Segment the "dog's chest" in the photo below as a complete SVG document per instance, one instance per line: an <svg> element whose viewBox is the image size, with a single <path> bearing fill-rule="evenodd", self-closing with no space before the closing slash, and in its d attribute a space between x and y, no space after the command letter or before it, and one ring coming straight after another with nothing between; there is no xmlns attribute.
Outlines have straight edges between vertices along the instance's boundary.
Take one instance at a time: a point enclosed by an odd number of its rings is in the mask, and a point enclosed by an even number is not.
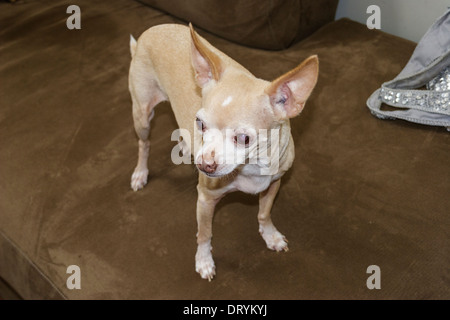
<svg viewBox="0 0 450 320"><path fill-rule="evenodd" d="M252 176L242 175L238 175L234 181L233 186L238 190L247 193L256 194L266 190L274 179L274 176L262 176L258 175Z"/></svg>

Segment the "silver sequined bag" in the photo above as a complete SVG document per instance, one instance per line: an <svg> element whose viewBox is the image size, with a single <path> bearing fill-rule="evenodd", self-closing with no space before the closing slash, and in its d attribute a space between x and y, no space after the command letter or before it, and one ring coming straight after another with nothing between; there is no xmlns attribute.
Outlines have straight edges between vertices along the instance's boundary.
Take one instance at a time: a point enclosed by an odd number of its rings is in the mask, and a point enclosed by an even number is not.
<svg viewBox="0 0 450 320"><path fill-rule="evenodd" d="M382 119L400 119L432 126L445 126L450 132L450 9L434 23L420 41L414 51L408 63L395 79L384 83L381 87L372 94L367 101L367 105L372 114ZM381 109L382 103L393 107L391 111Z"/></svg>

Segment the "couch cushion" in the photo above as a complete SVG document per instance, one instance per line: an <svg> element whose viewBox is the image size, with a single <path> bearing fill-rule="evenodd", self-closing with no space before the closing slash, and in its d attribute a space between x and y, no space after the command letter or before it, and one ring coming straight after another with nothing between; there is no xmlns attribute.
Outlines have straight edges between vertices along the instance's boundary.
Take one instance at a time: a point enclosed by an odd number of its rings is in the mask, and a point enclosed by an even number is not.
<svg viewBox="0 0 450 320"><path fill-rule="evenodd" d="M215 34L224 38L247 46L274 50L287 48L294 42L304 38L325 24L333 20L338 2L337 0L277 0L271 1L249 0L233 0L229 1L215 0L194 0L190 1L180 0L176 1L156 0L140 0L140 2L148 4L155 8L162 10Z"/></svg>

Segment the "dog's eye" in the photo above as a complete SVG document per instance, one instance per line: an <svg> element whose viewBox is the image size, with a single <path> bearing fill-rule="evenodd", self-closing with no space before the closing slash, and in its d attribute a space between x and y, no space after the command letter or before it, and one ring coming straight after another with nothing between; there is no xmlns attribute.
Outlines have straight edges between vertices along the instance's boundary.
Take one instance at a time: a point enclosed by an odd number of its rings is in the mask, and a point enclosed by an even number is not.
<svg viewBox="0 0 450 320"><path fill-rule="evenodd" d="M248 145L250 141L250 137L248 135L244 134L239 134L235 136L234 137L234 142L237 144L241 145L246 146Z"/></svg>
<svg viewBox="0 0 450 320"><path fill-rule="evenodd" d="M203 121L197 117L196 119L196 123L198 130L202 131L203 133L206 129L206 127Z"/></svg>

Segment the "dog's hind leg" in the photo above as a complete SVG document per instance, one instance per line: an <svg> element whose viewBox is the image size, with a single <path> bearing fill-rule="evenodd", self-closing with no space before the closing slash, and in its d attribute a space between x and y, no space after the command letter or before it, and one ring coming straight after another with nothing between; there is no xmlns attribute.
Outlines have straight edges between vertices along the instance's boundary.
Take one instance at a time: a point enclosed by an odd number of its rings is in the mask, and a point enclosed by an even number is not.
<svg viewBox="0 0 450 320"><path fill-rule="evenodd" d="M138 162L131 178L131 188L135 191L143 188L147 182L148 176L148 162L150 142L149 143L150 122L154 115L154 107L161 102L167 100L166 95L160 90L156 80L148 76L141 76L141 77L134 75L130 71L130 92L132 97L133 109L133 117L135 130L139 140Z"/></svg>

